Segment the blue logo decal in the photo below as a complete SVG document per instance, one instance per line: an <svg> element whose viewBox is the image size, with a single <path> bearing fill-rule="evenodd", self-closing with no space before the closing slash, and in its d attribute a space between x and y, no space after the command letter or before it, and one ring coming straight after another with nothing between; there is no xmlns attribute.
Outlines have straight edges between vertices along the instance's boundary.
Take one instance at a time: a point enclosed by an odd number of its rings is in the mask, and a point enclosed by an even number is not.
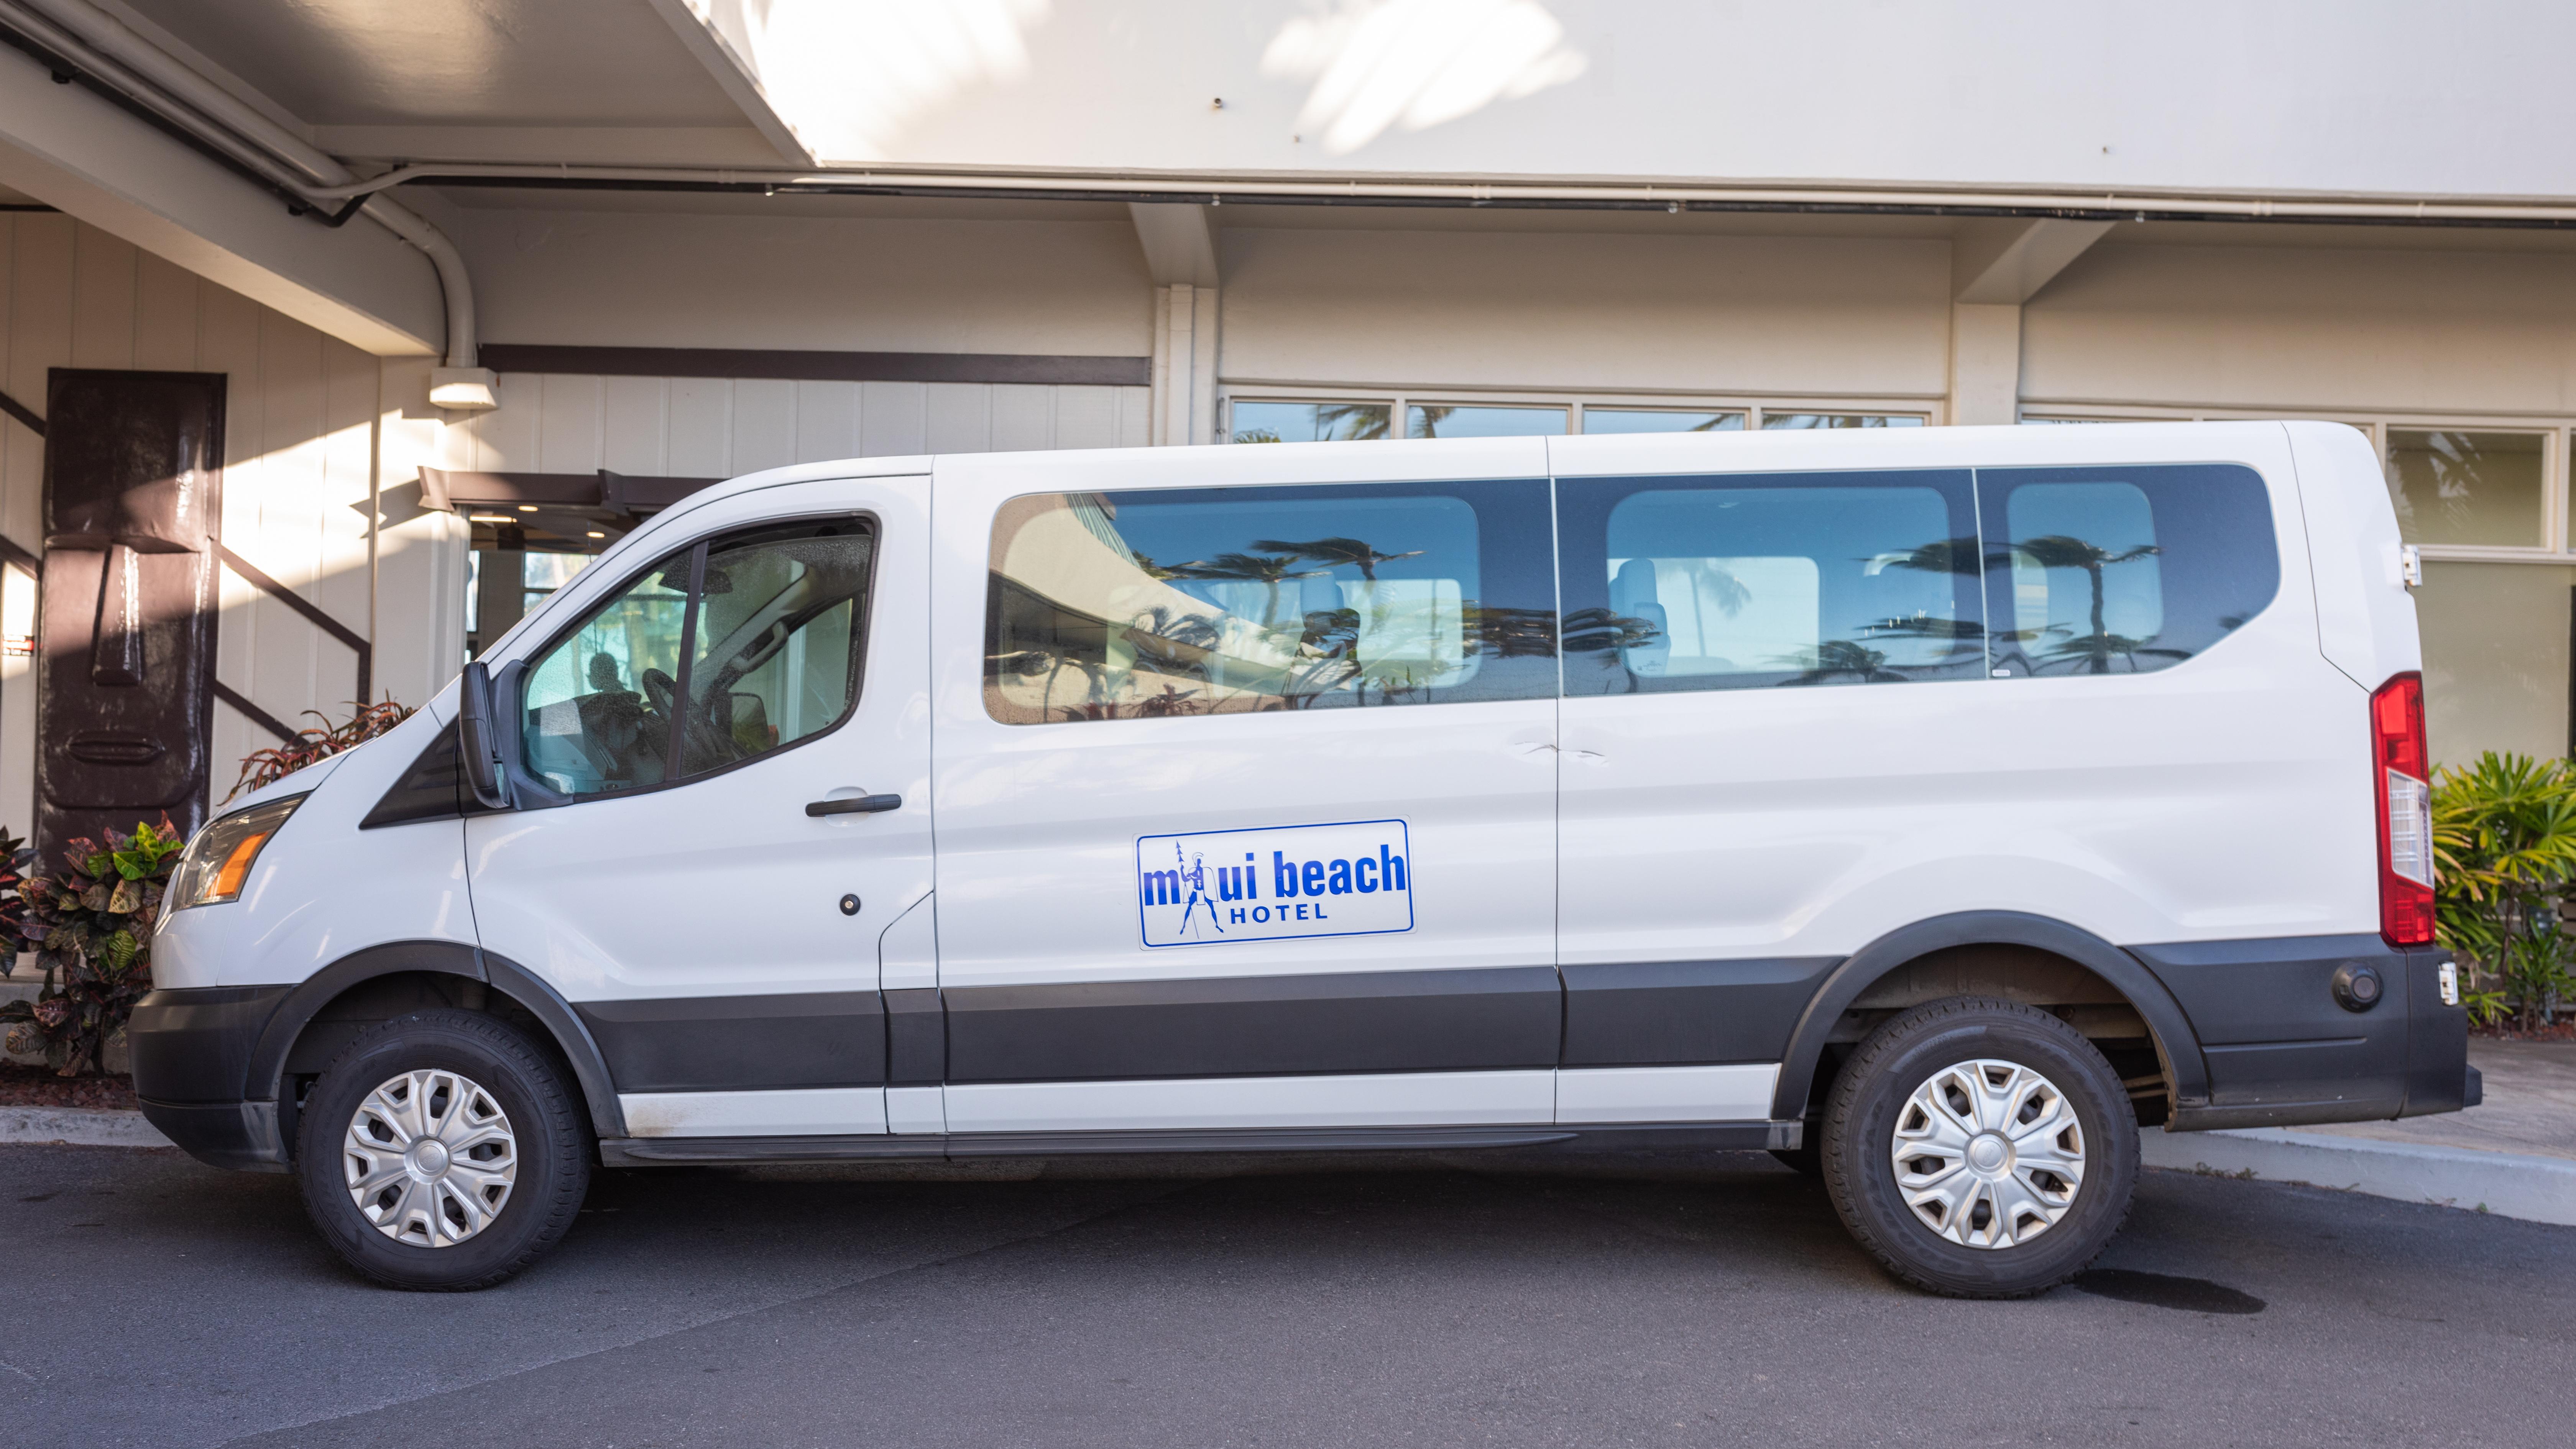
<svg viewBox="0 0 2576 1449"><path fill-rule="evenodd" d="M1136 845L1141 937L1146 947L1219 944L1227 942L1409 931L1413 925L1409 832L1401 819L1141 837Z"/></svg>

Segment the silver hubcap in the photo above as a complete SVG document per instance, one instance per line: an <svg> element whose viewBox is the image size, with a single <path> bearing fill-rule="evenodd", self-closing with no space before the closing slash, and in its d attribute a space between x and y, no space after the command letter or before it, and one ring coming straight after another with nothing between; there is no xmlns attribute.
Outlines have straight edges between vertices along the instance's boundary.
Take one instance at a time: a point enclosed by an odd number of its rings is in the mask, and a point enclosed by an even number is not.
<svg viewBox="0 0 2576 1449"><path fill-rule="evenodd" d="M344 1160L347 1185L356 1208L388 1238L415 1246L444 1247L464 1242L490 1224L502 1209L514 1185L518 1163L514 1134L496 1100L478 1084L452 1071L419 1070L392 1077L373 1090L356 1111L345 1137Z"/></svg>
<svg viewBox="0 0 2576 1449"><path fill-rule="evenodd" d="M2031 1068L2006 1060L1975 1060L1943 1068L1916 1088L1900 1111L1892 1142L1892 1163L1901 1195L1922 1223L1949 1240L1969 1247L1999 1249L2030 1241L2058 1222L2074 1203L2084 1175L2086 1155L2082 1129L2072 1107L2053 1083Z"/></svg>

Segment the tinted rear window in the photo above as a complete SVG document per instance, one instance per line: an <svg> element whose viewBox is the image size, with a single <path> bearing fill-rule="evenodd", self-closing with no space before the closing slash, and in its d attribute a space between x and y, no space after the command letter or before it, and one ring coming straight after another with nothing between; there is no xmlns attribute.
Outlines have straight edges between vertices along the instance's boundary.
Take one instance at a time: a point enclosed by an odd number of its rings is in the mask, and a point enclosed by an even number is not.
<svg viewBox="0 0 2576 1449"><path fill-rule="evenodd" d="M2268 496L2259 475L2237 464L2146 467L1978 470L1977 489L1984 527L1990 668L1996 677L2142 673L2171 667L2205 650L2260 612L2278 592L2279 567Z"/></svg>
<svg viewBox="0 0 2576 1449"><path fill-rule="evenodd" d="M2169 668L2204 651L2259 613L2278 594L2279 563L2268 495L2259 474L2238 464L1947 470L1559 480L1565 693L1575 695L2137 673Z"/></svg>

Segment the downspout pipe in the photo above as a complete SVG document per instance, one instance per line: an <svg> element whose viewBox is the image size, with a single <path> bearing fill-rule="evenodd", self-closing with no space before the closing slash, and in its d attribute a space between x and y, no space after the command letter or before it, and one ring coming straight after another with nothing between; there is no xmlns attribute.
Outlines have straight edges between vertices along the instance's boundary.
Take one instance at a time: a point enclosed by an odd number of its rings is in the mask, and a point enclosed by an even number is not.
<svg viewBox="0 0 2576 1449"><path fill-rule="evenodd" d="M79 0L0 0L0 19L75 62L149 110L326 214L337 199L327 191L359 183L359 178L340 161L253 108L116 19ZM445 372L479 370L473 294L464 259L452 240L421 215L381 195L370 195L359 211L428 256L441 286L447 321Z"/></svg>

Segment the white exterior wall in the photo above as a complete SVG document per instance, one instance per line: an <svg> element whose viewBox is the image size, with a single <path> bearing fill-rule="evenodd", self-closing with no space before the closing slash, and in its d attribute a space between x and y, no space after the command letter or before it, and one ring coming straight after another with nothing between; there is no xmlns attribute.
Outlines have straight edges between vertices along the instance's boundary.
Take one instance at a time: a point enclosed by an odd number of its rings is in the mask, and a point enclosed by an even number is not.
<svg viewBox="0 0 2576 1449"><path fill-rule="evenodd" d="M501 375L498 410L464 417L445 430L438 466L466 470L580 473L604 469L633 475L723 478L786 464L868 456L1147 445L1150 390L1142 387L669 378L510 373Z"/></svg>
<svg viewBox="0 0 2576 1449"><path fill-rule="evenodd" d="M2024 308L2023 398L2028 403L2074 405L2097 402L2307 410L2402 410L2478 414L2576 414L2576 251L2412 248L2402 233L2381 247L2214 244L2233 228L2193 227L2203 244L2134 244L2118 229L2073 263Z"/></svg>
<svg viewBox="0 0 2576 1449"><path fill-rule="evenodd" d="M448 208L440 213L471 264L488 343L909 352L913 351L1139 357L1152 353L1152 285L1126 208L1073 204L1023 217L962 221L953 204L916 216L832 214L833 204L779 198L776 214L707 214L649 206L627 196L613 210Z"/></svg>
<svg viewBox="0 0 2576 1449"><path fill-rule="evenodd" d="M1221 378L1236 390L1272 385L1652 391L1936 402L1947 390L1950 252L1944 239L1251 228L1225 231Z"/></svg>

